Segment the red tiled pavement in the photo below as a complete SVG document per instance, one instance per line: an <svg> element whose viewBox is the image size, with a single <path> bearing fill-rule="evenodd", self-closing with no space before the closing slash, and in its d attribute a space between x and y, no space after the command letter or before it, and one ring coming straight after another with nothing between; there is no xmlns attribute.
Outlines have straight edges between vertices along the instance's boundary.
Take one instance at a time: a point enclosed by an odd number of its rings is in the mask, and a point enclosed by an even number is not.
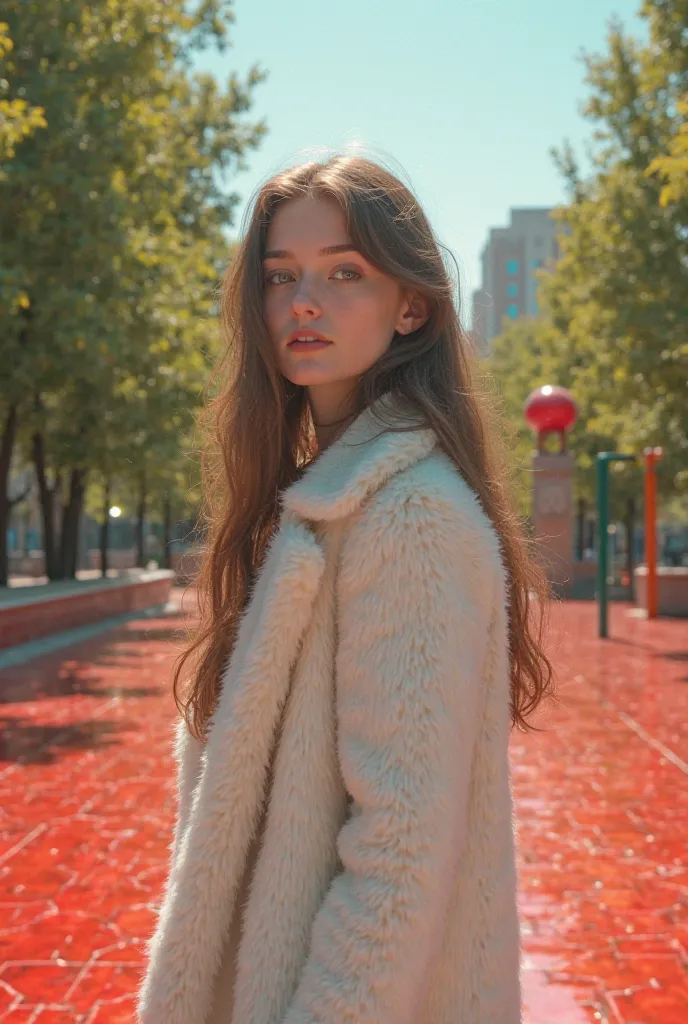
<svg viewBox="0 0 688 1024"><path fill-rule="evenodd" d="M628 605L612 605L609 641L596 639L596 606L569 601L553 609L550 649L558 675L558 704L536 720L546 733L513 736L511 752L519 828L521 908L524 943L524 985L532 1022L571 1024L592 1020L614 1024L688 1024L688 621L640 619Z"/></svg>
<svg viewBox="0 0 688 1024"><path fill-rule="evenodd" d="M675 620L641 621L619 604L612 608L610 641L595 639L595 609L590 604L566 603L554 609L550 646L558 672L560 702L536 719L545 732L512 736L513 779L518 811L526 1024L686 1024L688 1020L688 953L686 841L688 826L688 623ZM174 805L169 745L173 712L169 684L179 617L133 622L112 633L0 673L0 697L4 742L0 752L0 1022L97 1024L130 1022L148 934L166 867Z"/></svg>

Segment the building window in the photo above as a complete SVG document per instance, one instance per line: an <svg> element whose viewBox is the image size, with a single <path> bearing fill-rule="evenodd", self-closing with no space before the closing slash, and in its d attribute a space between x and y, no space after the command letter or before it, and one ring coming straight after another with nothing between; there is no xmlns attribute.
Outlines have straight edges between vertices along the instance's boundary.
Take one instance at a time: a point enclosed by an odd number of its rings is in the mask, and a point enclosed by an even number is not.
<svg viewBox="0 0 688 1024"><path fill-rule="evenodd" d="M536 299L535 298L532 302L531 307L531 315L536 316L537 316L539 311L538 308L538 303Z"/></svg>
<svg viewBox="0 0 688 1024"><path fill-rule="evenodd" d="M543 240L541 236L535 236L535 243L536 247L541 247L543 242Z"/></svg>
<svg viewBox="0 0 688 1024"><path fill-rule="evenodd" d="M512 319L518 318L519 312L519 305L511 303L507 308L507 315Z"/></svg>
<svg viewBox="0 0 688 1024"><path fill-rule="evenodd" d="M511 275L516 275L519 271L519 261L514 259L507 261L507 273Z"/></svg>
<svg viewBox="0 0 688 1024"><path fill-rule="evenodd" d="M507 285L507 295L510 297L516 297L518 294L518 287L516 283L511 283Z"/></svg>
<svg viewBox="0 0 688 1024"><path fill-rule="evenodd" d="M541 259L534 259L531 261L531 265L533 269L537 269L542 267L544 261Z"/></svg>

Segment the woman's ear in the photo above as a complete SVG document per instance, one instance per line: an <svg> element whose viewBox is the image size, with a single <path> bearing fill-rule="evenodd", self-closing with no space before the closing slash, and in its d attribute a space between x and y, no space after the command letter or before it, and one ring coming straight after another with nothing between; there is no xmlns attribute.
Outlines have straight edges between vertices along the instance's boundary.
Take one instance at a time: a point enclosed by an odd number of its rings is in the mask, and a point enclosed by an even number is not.
<svg viewBox="0 0 688 1024"><path fill-rule="evenodd" d="M418 293L414 292L406 295L404 303L398 320L395 328L398 333L403 335L410 334L424 325L430 316L429 305L426 299Z"/></svg>

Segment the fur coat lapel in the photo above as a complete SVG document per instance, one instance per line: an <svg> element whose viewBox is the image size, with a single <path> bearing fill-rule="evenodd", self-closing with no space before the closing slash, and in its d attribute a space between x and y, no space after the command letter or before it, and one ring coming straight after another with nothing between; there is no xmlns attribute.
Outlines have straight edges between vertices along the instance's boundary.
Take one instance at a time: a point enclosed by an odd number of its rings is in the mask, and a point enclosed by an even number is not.
<svg viewBox="0 0 688 1024"><path fill-rule="evenodd" d="M338 770L333 692L336 625L334 577L344 520L393 475L427 455L437 442L430 430L386 432L368 410L283 495L284 512L243 618L234 651L224 674L221 696L203 747L179 724L176 753L179 764L179 812L170 876L156 934L150 944L150 965L140 999L140 1021L149 1024L200 1024L206 1017L234 899L263 805L273 743L283 716L265 836L245 916L245 931L236 982L236 1019L265 1024L282 1018L307 954L311 924L337 865L336 837L346 815L346 793ZM306 847L309 851L307 874L302 868Z"/></svg>
<svg viewBox="0 0 688 1024"><path fill-rule="evenodd" d="M142 996L142 1019L160 1024L200 1024L205 1018L228 924L228 917L261 809L272 742L287 693L291 669L311 612L324 566L323 552L308 529L299 523L284 521L274 539L239 632L235 648L224 675L221 696L203 749L181 723L178 735L178 756L180 760L180 810L173 862L158 927L150 948L151 965ZM183 790L198 778L192 794ZM181 817L185 806L188 820Z"/></svg>

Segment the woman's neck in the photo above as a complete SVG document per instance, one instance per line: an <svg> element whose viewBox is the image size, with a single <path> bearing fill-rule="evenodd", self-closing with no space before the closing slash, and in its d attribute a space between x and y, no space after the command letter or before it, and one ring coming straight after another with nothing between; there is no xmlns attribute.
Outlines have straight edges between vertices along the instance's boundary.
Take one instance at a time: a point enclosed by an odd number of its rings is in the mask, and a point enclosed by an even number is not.
<svg viewBox="0 0 688 1024"><path fill-rule="evenodd" d="M350 413L344 418L338 421L327 423L319 423L314 421L315 432L318 444L318 450L322 452L341 436L355 417L355 413Z"/></svg>
<svg viewBox="0 0 688 1024"><path fill-rule="evenodd" d="M355 393L348 389L319 387L309 388L309 403L320 453L331 445L347 428L356 416L355 399Z"/></svg>

